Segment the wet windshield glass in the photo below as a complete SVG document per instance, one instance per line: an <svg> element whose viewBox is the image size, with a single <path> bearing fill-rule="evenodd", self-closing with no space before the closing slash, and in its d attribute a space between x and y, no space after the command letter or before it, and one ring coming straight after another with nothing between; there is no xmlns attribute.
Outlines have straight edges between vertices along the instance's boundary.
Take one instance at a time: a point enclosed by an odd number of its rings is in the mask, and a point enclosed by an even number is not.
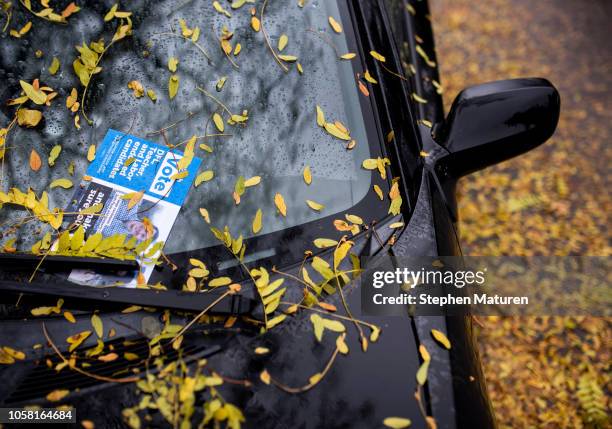
<svg viewBox="0 0 612 429"><path fill-rule="evenodd" d="M212 2L181 2L140 2L129 5L133 15L133 34L110 47L99 63L100 69L89 85L85 111L94 123L90 127L80 113L80 130L74 126L74 115L63 103L72 88L82 89L71 64L78 55L75 46L105 38L107 45L115 29L100 19L107 10L93 4L79 12L66 27L38 20L25 38L3 37L0 49L0 75L3 100L20 96L19 79L31 81L36 78L60 93L57 100L44 110L44 121L36 128L13 127L3 167L3 191L10 187L45 191L54 179L71 176L76 184L87 169L86 153L90 144L99 144L111 127L162 144L177 145L181 151L192 134L198 136L195 155L203 160L199 171L212 170L215 178L190 191L164 249L168 254L209 247L218 243L203 221L198 208L206 208L215 227L230 226L235 235L253 236L251 225L258 208L262 210L262 234L283 230L344 211L361 201L370 188L371 172L361 168L361 162L371 156L353 66L350 60L340 60L338 56L348 52L346 32L350 32L350 22L343 22L336 1L311 1L307 9L275 1L266 8L265 24L271 45L278 51L280 35L286 35L288 42L280 54L298 58L278 64L266 43L264 33L252 31L248 2L241 10L231 10L231 19L213 9ZM328 122L340 121L339 128L346 127L357 145L347 151L348 142L334 137L316 124L315 106L319 104ZM231 114L249 115L246 124L226 125L222 133L211 118L215 112L227 117ZM49 207L67 207L74 191L57 188L49 192ZM240 176L246 179L260 175L261 184L247 188L237 205L233 193ZM178 93L172 100L168 96L170 58L177 58ZM136 99L127 84L134 79L157 95L156 103L146 96ZM180 37L182 18L190 29L198 27L201 32L197 45ZM37 173L26 168L32 148L43 156L43 166ZM25 243L41 238L34 225L18 232ZM287 208L287 217L280 216L274 203L275 193L283 194ZM329 31L328 16L336 16L345 30L340 34ZM46 158L55 144L63 149L52 168ZM218 39L230 33L232 50L226 57ZM14 108L2 107L0 119L4 125L11 122ZM59 71L53 76L48 69L54 57L60 61ZM312 171L312 183L307 186L302 175L306 166ZM306 199L325 206L320 212L308 207ZM235 56L238 43L242 50Z"/></svg>

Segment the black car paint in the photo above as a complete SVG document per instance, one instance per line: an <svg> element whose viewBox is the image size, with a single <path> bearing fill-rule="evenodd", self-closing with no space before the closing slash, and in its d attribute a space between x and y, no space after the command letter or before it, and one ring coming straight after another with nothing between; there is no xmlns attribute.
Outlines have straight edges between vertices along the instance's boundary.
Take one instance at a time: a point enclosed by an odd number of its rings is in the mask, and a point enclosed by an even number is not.
<svg viewBox="0 0 612 429"><path fill-rule="evenodd" d="M433 356L424 395L427 413L434 417L439 428L467 427L472 428L495 427L494 418L487 398L470 317L407 317L365 318L384 327L381 338L366 354L359 352L354 334L348 338L352 354L338 363L315 390L299 395L284 395L272 387L257 384L250 390L231 388L231 397L246 410L247 427L380 427L383 417L397 415L412 418L414 428L427 427L413 397L416 386L414 375L419 365L418 346L423 343ZM371 68L377 70L381 83L372 90L379 109L377 133L395 129L395 139L389 147L393 173L402 177L403 191L407 198L405 218L408 224L390 251L397 256L413 254L434 256L460 254L454 194L445 190L433 163L429 164L418 155L420 150L443 155L449 150L435 143L428 128L416 123L421 118L440 124L443 120L442 100L431 81L438 80L438 68L429 66L416 52L416 34L432 62L437 62L427 3L423 1L410 2L415 14L409 12L406 1L347 1L347 8L361 38L359 49ZM212 367L230 377L239 376L254 379L264 366L289 385L299 385L325 361L325 348L313 341L306 315L300 315L264 336L236 336L209 358ZM100 427L122 427L121 409L134 403L133 387L105 385L74 394L68 399L79 409L86 410ZM384 53L388 59L387 67L403 68L407 81L390 76L366 54L371 48ZM40 341L40 320L19 323L11 335L22 335L25 342ZM432 328L446 332L453 346L451 351L442 350L429 335ZM381 250L375 243L364 238L356 240L364 255ZM272 350L269 356L253 357L251 351L254 345L264 345ZM355 284L346 291L353 308L360 307ZM426 105L410 101L410 93L417 93L429 101ZM50 335L65 336L65 328L49 325ZM112 322L117 314L103 314L105 326L123 326ZM79 319L75 331L89 322L86 312ZM122 334L128 337L129 333L123 327ZM18 377L11 373L16 384ZM3 376L10 374L4 369Z"/></svg>

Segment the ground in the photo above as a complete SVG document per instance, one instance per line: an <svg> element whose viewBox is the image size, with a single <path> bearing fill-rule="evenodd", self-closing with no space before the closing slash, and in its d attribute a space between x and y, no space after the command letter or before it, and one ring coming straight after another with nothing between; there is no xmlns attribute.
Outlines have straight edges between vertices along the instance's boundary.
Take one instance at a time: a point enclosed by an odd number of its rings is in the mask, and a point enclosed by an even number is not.
<svg viewBox="0 0 612 429"><path fill-rule="evenodd" d="M469 0L430 0L430 4L446 108L461 89L467 86L497 79L535 76L548 78L561 91L562 107L558 130L547 144L525 155L466 178L459 185L459 199L463 250L466 255L612 255L609 214L612 210L609 169L612 151L609 141L611 133L612 111L606 105L612 94L612 49L610 45L609 23L612 16L612 2L604 0L579 1L567 0L488 0L480 2ZM610 369L611 320L588 317L513 318L480 318L479 340L491 397L500 427L611 427L608 406L611 382Z"/></svg>

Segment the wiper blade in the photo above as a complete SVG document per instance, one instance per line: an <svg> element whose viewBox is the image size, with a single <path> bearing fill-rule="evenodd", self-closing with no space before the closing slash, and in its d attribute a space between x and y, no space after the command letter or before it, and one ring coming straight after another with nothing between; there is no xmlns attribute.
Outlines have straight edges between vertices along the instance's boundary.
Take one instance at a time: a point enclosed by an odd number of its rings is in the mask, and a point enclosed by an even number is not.
<svg viewBox="0 0 612 429"><path fill-rule="evenodd" d="M67 298L74 302L98 305L129 305L195 312L199 312L210 305L222 295L217 292L200 293L169 290L137 289L118 287L107 287L103 288L78 285L67 281L55 281L50 283L34 282L30 283L4 280L0 280L0 293L22 294L54 298ZM221 300L211 308L210 312L214 314L241 315L250 314L256 306L256 301L250 298L235 294Z"/></svg>
<svg viewBox="0 0 612 429"><path fill-rule="evenodd" d="M99 271L139 271L139 265L137 261L131 260L124 260L108 258L96 258L65 256L54 255L46 257L32 254L10 253L0 253L0 268L7 271L10 270L35 269L40 263L40 268L65 270L68 269L91 269Z"/></svg>

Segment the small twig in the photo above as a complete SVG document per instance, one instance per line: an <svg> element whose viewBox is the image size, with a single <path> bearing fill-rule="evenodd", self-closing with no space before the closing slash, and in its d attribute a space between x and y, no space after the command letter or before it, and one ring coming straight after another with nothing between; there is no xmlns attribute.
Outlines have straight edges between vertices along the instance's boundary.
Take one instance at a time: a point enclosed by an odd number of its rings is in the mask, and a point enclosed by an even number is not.
<svg viewBox="0 0 612 429"><path fill-rule="evenodd" d="M202 88L198 86L196 88L214 101L227 112L230 116L230 117L234 115L233 114L225 104L224 104L211 94Z"/></svg>
<svg viewBox="0 0 612 429"><path fill-rule="evenodd" d="M265 28L264 21L264 13L268 0L264 0L261 11L260 18L260 22L261 30L267 45L277 63L278 63L285 73L289 72L288 68L281 60L276 53L274 49L271 44L268 34Z"/></svg>
<svg viewBox="0 0 612 429"><path fill-rule="evenodd" d="M141 378L137 377L132 377L120 378L118 379L102 376L88 372L79 368L75 366L71 366L69 360L65 358L63 354L59 350L55 344L51 339L49 335L44 322L43 321L42 326L44 335L47 341L54 351L62 360L62 361L68 365L68 367L81 374L98 380L107 382L126 383L136 382Z"/></svg>
<svg viewBox="0 0 612 429"><path fill-rule="evenodd" d="M155 135L161 134L166 131L167 131L183 122L187 121L188 120L197 113L189 112L187 115L187 117L177 121L159 130L147 133L146 135L147 137Z"/></svg>
<svg viewBox="0 0 612 429"><path fill-rule="evenodd" d="M298 303L294 303L285 301L281 301L280 304L291 306L296 306L303 309L327 315L328 316L339 319L356 322L362 325L366 326L371 329L381 329L377 326L369 323L358 319L352 319L348 317L331 312L317 309L317 308L309 307Z"/></svg>
<svg viewBox="0 0 612 429"><path fill-rule="evenodd" d="M175 335L170 343L172 344L190 328L196 321L217 304L226 297L235 293L234 291L228 289L225 293L215 300L208 306L203 310Z"/></svg>
<svg viewBox="0 0 612 429"><path fill-rule="evenodd" d="M207 58L210 63L210 64L215 65L214 64L211 58L204 48L196 42L194 42L191 38L183 36L184 35L174 33L172 32L164 32L162 33L156 33L152 35L152 37L159 36L169 36L179 38L186 40L190 42L200 50L203 55Z"/></svg>
<svg viewBox="0 0 612 429"><path fill-rule="evenodd" d="M270 376L270 382L280 389L288 393L296 394L305 392L311 389L315 386L322 381L331 368L335 360L339 353L339 349L337 346L327 364L321 373L319 378L313 382L311 382L306 385L299 387L292 387L284 385Z"/></svg>

